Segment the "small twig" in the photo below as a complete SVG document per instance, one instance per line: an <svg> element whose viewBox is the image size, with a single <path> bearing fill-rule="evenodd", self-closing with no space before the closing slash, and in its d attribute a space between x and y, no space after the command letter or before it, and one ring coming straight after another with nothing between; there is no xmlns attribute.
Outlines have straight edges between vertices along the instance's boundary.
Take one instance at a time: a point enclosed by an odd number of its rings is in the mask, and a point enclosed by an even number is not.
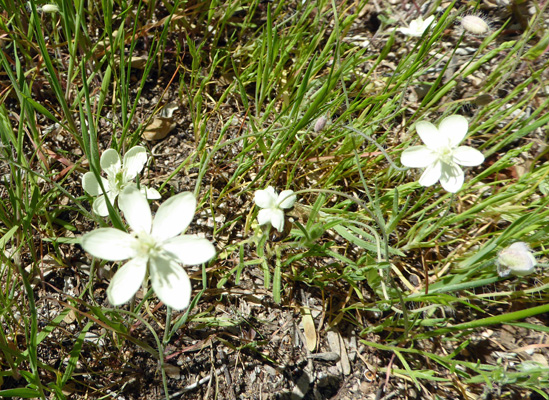
<svg viewBox="0 0 549 400"><path fill-rule="evenodd" d="M224 352L221 348L218 351L218 357L222 363L222 365L221 369L223 370L226 381L226 383L229 393L229 395L232 400L236 400L236 395L234 391L234 388L232 384L232 379L230 374L228 368Z"/></svg>
<svg viewBox="0 0 549 400"><path fill-rule="evenodd" d="M381 387L377 392L376 396L376 400L389 400L395 397L400 392L397 390L395 390L382 397L384 391Z"/></svg>
<svg viewBox="0 0 549 400"><path fill-rule="evenodd" d="M169 397L172 399L178 398L178 396L180 396L185 393L193 390L204 384L209 382L212 378L214 375L214 373L211 373L203 378L185 387L181 390L178 392L174 393ZM215 370L215 375L218 375L222 373L222 368L220 368ZM165 399L165 397L160 397L159 400L161 400Z"/></svg>
<svg viewBox="0 0 549 400"><path fill-rule="evenodd" d="M403 172L408 170L408 168L402 168L397 166L389 155L381 145L367 134L349 125L346 125L343 127L361 136L377 147L380 152L384 155L386 159L389 163L395 170Z"/></svg>
<svg viewBox="0 0 549 400"><path fill-rule="evenodd" d="M385 382L384 387L384 392L388 392L387 391L389 380L391 373L391 369L395 356L395 354L393 353L388 365L387 370Z"/></svg>

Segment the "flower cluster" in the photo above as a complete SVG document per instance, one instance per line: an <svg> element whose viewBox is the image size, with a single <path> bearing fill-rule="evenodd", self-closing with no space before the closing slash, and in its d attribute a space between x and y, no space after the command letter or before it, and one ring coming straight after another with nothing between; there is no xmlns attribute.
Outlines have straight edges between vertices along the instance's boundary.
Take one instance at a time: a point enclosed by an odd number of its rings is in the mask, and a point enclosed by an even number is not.
<svg viewBox="0 0 549 400"><path fill-rule="evenodd" d="M134 181L148 160L144 147L138 146L129 150L122 161L116 151L112 149L103 152L100 163L107 176L98 180L92 172L85 173L81 181L86 192L97 197L93 204L94 211L101 216L108 215L107 200L113 204L118 197L118 204L130 228L130 233L112 228L101 228L83 235L81 242L83 248L93 256L112 261L128 260L115 274L107 290L108 299L114 305L120 305L131 299L148 277L155 292L165 304L175 309L184 309L189 305L192 291L191 283L182 265L195 265L207 262L215 256L215 248L208 240L190 235L182 235L192 220L196 207L196 200L190 192L184 192L172 197L159 206L154 220L147 199L157 199L161 196L156 190L145 187L138 188ZM425 145L410 146L402 152L401 161L405 167L425 168L418 182L423 186L430 186L439 181L445 190L455 193L463 186L464 173L460 166L478 166L485 160L483 154L474 148L460 145L468 132L468 122L463 116L453 115L442 120L438 127L429 122L421 121L416 124L416 130ZM255 192L254 201L259 209L257 218L260 225L267 225L282 233L285 223L284 211L293 207L297 199L296 195L291 189L277 193L272 186ZM537 264L526 243L518 242L501 251L498 257L498 273L503 276L513 273L520 276L530 273Z"/></svg>

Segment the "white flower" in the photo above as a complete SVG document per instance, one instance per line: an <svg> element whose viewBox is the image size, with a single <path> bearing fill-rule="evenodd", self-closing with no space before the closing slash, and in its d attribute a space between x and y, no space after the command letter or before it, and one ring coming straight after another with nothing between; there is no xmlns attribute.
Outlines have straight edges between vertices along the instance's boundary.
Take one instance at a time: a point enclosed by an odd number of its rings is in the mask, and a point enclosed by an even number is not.
<svg viewBox="0 0 549 400"><path fill-rule="evenodd" d="M421 37L423 34L434 20L434 16L432 15L427 18L428 19L423 20L421 16L414 20L412 20L408 28L398 28L397 30L406 35L416 37Z"/></svg>
<svg viewBox="0 0 549 400"><path fill-rule="evenodd" d="M502 277L508 276L511 273L518 276L524 276L534 272L537 262L531 250L527 244L523 242L516 242L499 252L497 261L498 267L498 274Z"/></svg>
<svg viewBox="0 0 549 400"><path fill-rule="evenodd" d="M464 174L459 165L466 166L479 166L484 160L484 155L479 151L467 146L458 146L464 138L468 129L468 122L463 116L454 115L446 118L440 123L438 129L432 124L428 122L421 121L416 124L416 130L425 145L408 147L401 155L401 162L404 166L416 168L426 168L418 182L423 186L431 186L440 180L441 184L446 191L454 193L460 189L464 181Z"/></svg>
<svg viewBox="0 0 549 400"><path fill-rule="evenodd" d="M254 197L254 201L258 207L262 208L258 214L258 221L260 225L263 225L269 223L280 232L282 232L284 225L284 213L283 209L287 209L292 207L297 199L292 190L284 190L278 196L273 187L269 186L266 190L256 190Z"/></svg>
<svg viewBox="0 0 549 400"><path fill-rule="evenodd" d="M114 305L120 305L131 299L143 282L148 266L152 287L161 301L174 309L180 310L186 308L189 304L192 290L190 281L185 271L180 264L193 265L204 263L215 256L215 248L208 240L191 235L180 235L190 224L196 208L196 200L190 192L184 192L170 198L160 206L153 221L147 198L134 186L127 186L120 195L119 205L132 231L131 234L112 228L101 228L86 234L82 237L81 244L84 249L95 257L113 261L129 259L115 274L107 290L108 299Z"/></svg>
<svg viewBox="0 0 549 400"><path fill-rule="evenodd" d="M100 162L101 167L107 175L107 179L101 177L103 186L111 204L113 204L117 196L129 185L135 185L133 181L137 175L143 168L147 160L147 156L145 148L141 146L135 146L125 153L123 165L121 162L120 157L115 149L109 149L104 152L101 157ZM95 213L101 216L108 216L108 210L105 197L98 181L93 172L88 172L82 176L82 185L84 190L92 196L98 196L93 203L93 209ZM142 193L149 199L157 199L161 198L160 193L154 189L141 186Z"/></svg>

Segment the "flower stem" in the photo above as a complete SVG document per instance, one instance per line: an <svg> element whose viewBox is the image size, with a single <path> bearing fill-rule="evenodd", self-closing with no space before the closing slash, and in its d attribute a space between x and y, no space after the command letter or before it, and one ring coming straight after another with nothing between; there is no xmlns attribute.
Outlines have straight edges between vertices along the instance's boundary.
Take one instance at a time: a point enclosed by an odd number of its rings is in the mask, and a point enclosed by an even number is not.
<svg viewBox="0 0 549 400"><path fill-rule="evenodd" d="M163 346L166 346L170 339L170 333L169 335L171 325L172 311L171 307L167 306L166 320L164 333L163 340Z"/></svg>
<svg viewBox="0 0 549 400"><path fill-rule="evenodd" d="M343 127L347 129L348 129L361 136L377 147L377 148L385 157L389 163L395 170L403 172L408 170L408 168L402 168L397 166L389 155L381 145L376 141L368 135L361 131L349 125L347 125Z"/></svg>

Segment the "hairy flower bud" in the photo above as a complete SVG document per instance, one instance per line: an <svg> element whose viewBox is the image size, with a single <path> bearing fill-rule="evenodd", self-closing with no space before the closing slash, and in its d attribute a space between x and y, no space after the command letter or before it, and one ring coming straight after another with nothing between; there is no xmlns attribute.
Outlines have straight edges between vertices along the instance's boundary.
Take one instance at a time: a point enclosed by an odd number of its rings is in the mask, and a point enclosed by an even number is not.
<svg viewBox="0 0 549 400"><path fill-rule="evenodd" d="M461 21L462 26L466 31L475 35L483 35L487 33L490 29L488 24L485 20L478 16L472 15L468 15L463 17Z"/></svg>
<svg viewBox="0 0 549 400"><path fill-rule="evenodd" d="M498 274L502 277L508 276L511 273L518 276L524 276L534 272L537 262L531 251L531 250L527 244L523 242L516 242L499 252L497 261L498 267Z"/></svg>
<svg viewBox="0 0 549 400"><path fill-rule="evenodd" d="M323 130L328 120L325 116L322 116L318 118L314 126L314 132L317 133Z"/></svg>
<svg viewBox="0 0 549 400"><path fill-rule="evenodd" d="M54 13L59 12L59 8L57 5L53 4L46 4L42 6L42 11L46 13Z"/></svg>

